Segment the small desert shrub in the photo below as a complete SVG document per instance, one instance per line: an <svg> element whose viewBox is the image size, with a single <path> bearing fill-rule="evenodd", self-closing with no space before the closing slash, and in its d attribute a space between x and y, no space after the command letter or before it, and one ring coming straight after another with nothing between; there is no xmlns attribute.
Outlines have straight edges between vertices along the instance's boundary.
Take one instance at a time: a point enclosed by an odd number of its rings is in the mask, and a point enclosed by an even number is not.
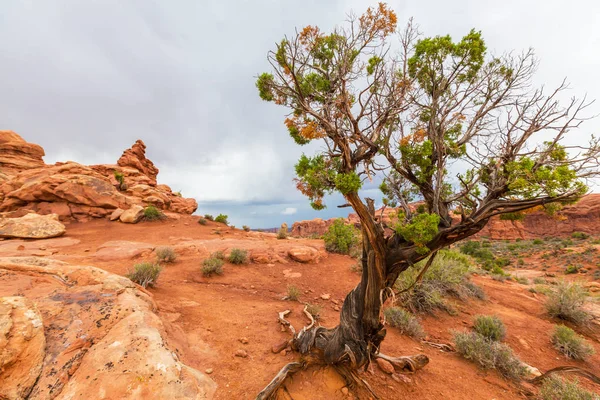
<svg viewBox="0 0 600 400"><path fill-rule="evenodd" d="M287 239L288 235L287 228L281 227L278 232L277 235L277 239Z"/></svg>
<svg viewBox="0 0 600 400"><path fill-rule="evenodd" d="M145 288L148 287L153 287L155 286L162 269L159 263L143 262L138 264L135 264L133 270L129 272L126 276L132 281L140 285Z"/></svg>
<svg viewBox="0 0 600 400"><path fill-rule="evenodd" d="M157 247L155 251L156 256L159 263L171 263L175 262L177 258L177 254L176 253L172 247L164 246L160 246L162 247Z"/></svg>
<svg viewBox="0 0 600 400"><path fill-rule="evenodd" d="M346 225L341 218L335 220L331 226L328 229L324 236L326 250L333 253L349 254L352 247L357 245L359 242L358 230L353 225Z"/></svg>
<svg viewBox="0 0 600 400"><path fill-rule="evenodd" d="M292 285L288 285L287 288L287 292L286 299L292 301L298 301L301 293L299 289L296 286Z"/></svg>
<svg viewBox="0 0 600 400"><path fill-rule="evenodd" d="M204 217L205 219L210 221L214 221L214 219L213 215L209 214L205 214Z"/></svg>
<svg viewBox="0 0 600 400"><path fill-rule="evenodd" d="M228 225L228 216L223 214L219 214L214 220L215 222L222 223L226 225Z"/></svg>
<svg viewBox="0 0 600 400"><path fill-rule="evenodd" d="M600 400L600 397L590 392L579 386L579 383L577 379L570 381L559 377L555 375L551 375L543 381L540 391L541 399L544 400Z"/></svg>
<svg viewBox="0 0 600 400"><path fill-rule="evenodd" d="M242 228L244 231L249 232L251 230L249 226L245 225L243 225Z"/></svg>
<svg viewBox="0 0 600 400"><path fill-rule="evenodd" d="M538 238L539 239L534 239L532 243L534 245L540 245L544 243L544 241L543 240Z"/></svg>
<svg viewBox="0 0 600 400"><path fill-rule="evenodd" d="M548 298L545 305L550 316L568 321L577 324L585 324L590 318L589 313L585 311L583 307L587 299L587 292L581 284L573 282L560 281L555 290L548 294Z"/></svg>
<svg viewBox="0 0 600 400"><path fill-rule="evenodd" d="M182 197L182 195L181 191L178 191L173 193L176 197Z"/></svg>
<svg viewBox="0 0 600 400"><path fill-rule="evenodd" d="M548 295L552 293L552 289L548 286L545 284L537 284L539 285L535 285L534 290L535 288L535 292L540 293L546 295Z"/></svg>
<svg viewBox="0 0 600 400"><path fill-rule="evenodd" d="M511 348L505 344L488 340L483 336L475 332L454 332L454 341L457 352L465 358L474 362L484 369L496 369L500 374L509 379L519 379L525 374L525 368L521 362L514 354Z"/></svg>
<svg viewBox="0 0 600 400"><path fill-rule="evenodd" d="M565 270L565 274L574 274L578 273L579 269L577 266L573 265L569 265Z"/></svg>
<svg viewBox="0 0 600 400"><path fill-rule="evenodd" d="M479 299L484 300L486 299L486 295L482 288L474 283L470 281L465 281L463 285L466 294L470 297L476 298Z"/></svg>
<svg viewBox="0 0 600 400"><path fill-rule="evenodd" d="M320 314L322 309L320 306L307 303L306 306L306 311L313 316L314 319L316 320L320 319Z"/></svg>
<svg viewBox="0 0 600 400"><path fill-rule="evenodd" d="M143 219L147 221L153 221L160 220L165 218L165 215L153 205L150 205L143 209Z"/></svg>
<svg viewBox="0 0 600 400"><path fill-rule="evenodd" d="M203 218L200 218L198 221L199 224L202 225L207 225L207 219Z"/></svg>
<svg viewBox="0 0 600 400"><path fill-rule="evenodd" d="M536 284L545 284L546 282L547 281L543 278L539 277L536 277L533 279L533 283Z"/></svg>
<svg viewBox="0 0 600 400"><path fill-rule="evenodd" d="M515 281L520 284L527 285L529 284L529 280L527 278L518 276L514 276Z"/></svg>
<svg viewBox="0 0 600 400"><path fill-rule="evenodd" d="M400 333L418 339L425 337L425 332L418 319L410 313L399 307L392 307L385 309L384 314L388 324L399 329Z"/></svg>
<svg viewBox="0 0 600 400"><path fill-rule="evenodd" d="M220 275L224 273L222 268L224 263L222 259L215 257L211 256L210 258L204 260L202 268L202 274L207 277L212 276L213 274Z"/></svg>
<svg viewBox="0 0 600 400"><path fill-rule="evenodd" d="M362 262L358 261L350 266L350 270L353 272L360 274L362 274L363 266L362 267Z"/></svg>
<svg viewBox="0 0 600 400"><path fill-rule="evenodd" d="M124 180L124 176L122 173L115 170L114 172L114 176L116 180L118 183L118 190L122 191L127 189L127 187Z"/></svg>
<svg viewBox="0 0 600 400"><path fill-rule="evenodd" d="M506 334L506 329L504 324L499 317L495 316L490 316L480 315L475 317L473 328L475 332L476 332L488 339L494 341L502 341Z"/></svg>
<svg viewBox="0 0 600 400"><path fill-rule="evenodd" d="M581 232L573 232L571 235L571 236L573 239L577 239L584 240L589 238L589 236L587 233Z"/></svg>
<svg viewBox="0 0 600 400"><path fill-rule="evenodd" d="M228 260L230 263L235 264L247 264L248 260L248 252L245 250L234 248L233 248L230 253Z"/></svg>
<svg viewBox="0 0 600 400"><path fill-rule="evenodd" d="M225 256L223 251L219 250L220 251L216 251L212 253L211 252L210 258L216 258L220 260L225 260Z"/></svg>
<svg viewBox="0 0 600 400"><path fill-rule="evenodd" d="M555 348L570 358L578 360L583 360L595 353L594 349L582 336L578 335L575 331L568 327L563 325L556 325L551 339Z"/></svg>
<svg viewBox="0 0 600 400"><path fill-rule="evenodd" d="M395 284L395 289L401 293L397 296L397 301L412 312L420 312L433 313L437 308L449 312L453 309L445 302L444 296L451 296L460 298L471 297L481 298L481 294L472 283L467 285L470 268L470 258L456 251L450 250L441 250L438 254L420 282L416 284L409 291L403 291L413 284L426 262L426 259L410 267L401 274Z"/></svg>

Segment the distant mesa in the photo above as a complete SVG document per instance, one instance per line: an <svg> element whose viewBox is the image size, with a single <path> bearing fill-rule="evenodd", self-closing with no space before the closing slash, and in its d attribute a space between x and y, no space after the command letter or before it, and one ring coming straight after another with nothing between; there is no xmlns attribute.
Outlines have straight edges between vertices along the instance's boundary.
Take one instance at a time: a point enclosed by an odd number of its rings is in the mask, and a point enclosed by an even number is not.
<svg viewBox="0 0 600 400"><path fill-rule="evenodd" d="M92 165L88 166L73 162L59 162L53 165L46 165L42 158L46 154L41 146L27 142L13 131L0 131L0 213L8 218L27 209L40 214L57 214L61 221L75 220L84 221L93 218L107 218L117 209L127 210L135 206L145 207L150 205L167 212L182 214L192 214L197 208L196 199L184 198L178 193L174 193L169 186L157 183L158 168L145 155L146 146L141 140L137 140L130 149L125 150L115 165ZM117 181L116 175L122 178L122 184Z"/></svg>

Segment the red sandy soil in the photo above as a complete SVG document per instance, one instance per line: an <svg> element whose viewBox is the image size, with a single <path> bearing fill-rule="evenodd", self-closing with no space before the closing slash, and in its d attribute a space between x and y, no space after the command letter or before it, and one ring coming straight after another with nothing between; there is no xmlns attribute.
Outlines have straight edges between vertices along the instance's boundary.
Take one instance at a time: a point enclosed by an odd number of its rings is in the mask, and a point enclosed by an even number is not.
<svg viewBox="0 0 600 400"><path fill-rule="evenodd" d="M235 265L225 264L223 276L204 278L201 273L201 262L209 253L188 253L180 256L175 263L166 265L155 289L150 289L159 307L158 314L168 327L169 339L185 363L202 371L213 369L211 377L218 385L216 399L252 399L275 375L281 367L297 358L297 354L273 354L271 348L289 337L289 333L281 332L276 313L288 309L292 310L289 319L298 330L308 322L302 313L303 303L282 300L288 285L294 284L303 291L300 300L322 306L322 326L333 327L339 322L339 314L334 301L341 305L345 296L359 281L359 275L349 269L356 261L346 256L330 255L316 264L287 263ZM523 361L543 372L559 365L575 365L600 375L600 338L598 326L581 332L595 347L597 354L585 362L569 361L551 346L550 335L555 322L546 316L543 305L545 295L529 293L526 286L513 282L499 282L484 276L476 276L472 279L485 290L488 300L455 301L457 313L454 317L441 312L436 316L424 317L422 321L430 341L450 344L453 330L469 329L476 314L498 314L507 326L507 342ZM375 366L362 375L383 399L415 398L422 399L504 399L525 398L527 390L535 391L535 387L527 384L521 386L503 379L494 371L484 372L468 361L453 353L446 353L398 334L393 328L388 327L388 334L382 346L382 352L394 356L424 353L430 358L430 364L413 375L405 375L405 381L398 382ZM124 240L150 243L156 245L176 245L184 238L220 240L224 238L247 239L247 233L210 222L205 226L198 225L196 217L183 217L177 221L145 222L134 225L99 220L68 224L66 237L81 239L81 244L62 248L54 256L79 265L93 265L123 275L139 260L99 261L94 256L96 249L109 240ZM310 368L292 377L285 386L294 400L342 399L349 398L342 393L344 382L333 370L325 368ZM283 270L301 273L299 278L285 278ZM600 392L600 387L581 380L588 389ZM289 239L302 244L318 243L318 240ZM249 353L247 358L235 357L235 352L241 349ZM217 226L222 227L223 235L213 234ZM330 300L321 300L321 294L331 294ZM274 236L262 239L278 244ZM247 345L240 342L241 338L247 338Z"/></svg>

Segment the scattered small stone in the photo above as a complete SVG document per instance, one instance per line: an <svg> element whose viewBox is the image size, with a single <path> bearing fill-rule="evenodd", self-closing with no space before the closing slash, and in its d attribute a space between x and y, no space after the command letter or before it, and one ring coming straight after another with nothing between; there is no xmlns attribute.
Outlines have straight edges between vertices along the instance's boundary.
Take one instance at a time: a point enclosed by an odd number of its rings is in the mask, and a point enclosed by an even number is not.
<svg viewBox="0 0 600 400"><path fill-rule="evenodd" d="M288 340L284 340L284 341L280 343L273 346L272 348L272 352L275 354L280 353L281 351L286 349L288 345ZM284 330L285 332L285 329Z"/></svg>
<svg viewBox="0 0 600 400"><path fill-rule="evenodd" d="M240 349L236 351L235 356L238 357L242 358L246 358L248 357L248 353L244 350Z"/></svg>
<svg viewBox="0 0 600 400"><path fill-rule="evenodd" d="M285 349L280 352L280 353L282 356L286 356L287 352Z"/></svg>
<svg viewBox="0 0 600 400"><path fill-rule="evenodd" d="M376 360L379 367L382 371L388 374L392 374L396 371L395 370L392 364L384 359L378 358Z"/></svg>
<svg viewBox="0 0 600 400"><path fill-rule="evenodd" d="M339 303L337 300L333 299L332 298L332 302L336 305L340 304Z"/></svg>
<svg viewBox="0 0 600 400"><path fill-rule="evenodd" d="M336 311L340 311L340 310L339 306L335 305L337 306L334 306L334 310Z"/></svg>
<svg viewBox="0 0 600 400"><path fill-rule="evenodd" d="M322 294L321 297L321 299L325 300L329 300L331 297L331 295L329 294Z"/></svg>
<svg viewBox="0 0 600 400"><path fill-rule="evenodd" d="M349 391L347 387L343 387L341 390L342 394L346 396L349 394Z"/></svg>
<svg viewBox="0 0 600 400"><path fill-rule="evenodd" d="M237 339L243 344L248 344L249 342L249 340L245 337L241 337L243 338Z"/></svg>
<svg viewBox="0 0 600 400"><path fill-rule="evenodd" d="M205 370L206 374L211 374L213 373L213 369L211 368L209 368Z"/></svg>

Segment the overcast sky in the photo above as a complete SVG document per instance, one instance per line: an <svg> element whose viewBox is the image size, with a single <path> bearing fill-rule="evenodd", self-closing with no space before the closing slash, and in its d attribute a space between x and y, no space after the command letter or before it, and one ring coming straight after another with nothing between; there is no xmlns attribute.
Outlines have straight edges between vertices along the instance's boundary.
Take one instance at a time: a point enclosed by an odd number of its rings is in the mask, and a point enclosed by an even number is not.
<svg viewBox="0 0 600 400"><path fill-rule="evenodd" d="M138 138L148 144L147 154L160 170L158 181L199 200L199 213L227 213L235 226L270 227L297 220L348 214L334 206L342 200L332 198L326 211L315 212L295 189L293 165L304 149L293 144L283 124L285 109L259 100L254 83L256 74L269 70L265 55L284 34L291 34L296 26L317 25L326 30L343 21L346 13L352 10L359 14L376 1L240 1L60 0L46 1L4 0L0 6L0 129L10 129L45 148L47 163L70 160L87 164L112 163ZM581 1L437 1L389 1L402 26L412 16L426 36L449 34L458 39L472 28L482 31L491 52L497 53L534 47L541 63L536 80L556 86L564 76L569 78L575 96L587 93L592 98L600 98L600 0ZM600 131L599 119L586 124L580 135ZM600 112L600 104L595 104L594 113Z"/></svg>

